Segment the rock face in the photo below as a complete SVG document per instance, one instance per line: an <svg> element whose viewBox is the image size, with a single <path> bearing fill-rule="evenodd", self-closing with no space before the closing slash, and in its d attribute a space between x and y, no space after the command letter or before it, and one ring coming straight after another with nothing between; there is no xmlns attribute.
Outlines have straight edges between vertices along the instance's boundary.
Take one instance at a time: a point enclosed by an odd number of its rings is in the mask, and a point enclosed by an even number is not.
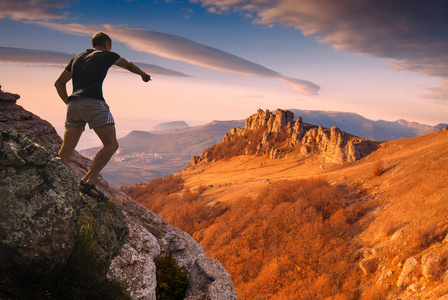
<svg viewBox="0 0 448 300"><path fill-rule="evenodd" d="M37 143L27 136L13 131L0 131L0 193L1 197L0 206L0 266L13 268L25 264L29 265L60 266L64 263L70 253L75 241L76 235L75 227L78 205L80 199L75 179L67 168L61 164L60 159L47 148Z"/></svg>
<svg viewBox="0 0 448 300"><path fill-rule="evenodd" d="M6 130L11 129L15 130L18 132L26 133L43 142L48 146L55 150L59 149L62 143L61 139L58 135L55 129L51 124L35 115L25 110L15 102L21 97L19 95L1 91L1 85L0 87L0 129Z"/></svg>
<svg viewBox="0 0 448 300"><path fill-rule="evenodd" d="M7 281L21 275L21 268L45 270L57 269L63 266L72 251L76 239L79 226L92 232L95 241L99 245L97 255L105 260L98 272L105 276L109 267L111 260L120 253L121 248L128 235L128 231L121 212L118 206L111 203L99 203L95 200L79 193L77 181L68 168L63 165L55 152L30 136L12 131L0 131L0 193L1 197L0 208L0 259L1 279Z"/></svg>
<svg viewBox="0 0 448 300"><path fill-rule="evenodd" d="M57 216L60 220L48 224L70 223L71 229L63 230L66 238L55 236L61 246L60 240L66 240L66 248L53 246L63 254L56 255L55 260L63 262L73 245L76 221L84 225L94 220L91 226L107 260L104 267L105 272L109 268L109 274L122 279L128 278L133 299L156 299L155 294L156 279L154 259L170 251L179 264L188 268L191 288L187 292L187 299L236 299L236 294L230 276L218 261L205 257L203 248L188 234L172 226L159 216L149 211L121 192L111 188L100 176L97 185L112 200L105 203L98 203L91 198L79 194L77 183L85 174L92 162L75 151L69 163L69 169L59 163L56 153L50 155L45 159L39 153L50 148L57 150L63 142L54 128L47 122L27 111L15 103L20 96L0 91L0 130L4 131L13 129L21 133L28 133L36 138L28 147L16 146L19 142L13 143L9 142L5 149L14 154L0 155L0 163L19 163L6 173L1 165L0 176L4 177L5 183L0 182L0 196L3 197L3 190L12 190L16 197L22 197L33 186L31 178L20 177L20 172L14 169L27 168L38 169L45 160L47 164L55 164L59 175L46 175L33 170L39 180L34 188L53 199L56 204L44 206L51 212L61 213ZM2 260L9 260L15 251L7 242L11 233L10 224L4 224L2 215L0 222L6 227L0 231L0 254L1 269L3 265ZM73 206L71 212L67 205L57 205L61 200L61 193ZM34 242L36 231L29 231L15 235L28 234L29 243ZM16 185L17 180L13 181L9 178L12 173L19 174L22 185ZM26 204L23 209L26 216L34 212L25 210L31 207ZM13 261L22 262L23 255L19 256ZM43 221L38 218L33 222L38 225ZM60 182L48 179L59 176ZM17 133L18 140L27 138ZM1 207L0 214L9 214ZM32 244L38 248L42 245ZM1 206L5 202L2 197ZM46 251L42 256L48 256Z"/></svg>
<svg viewBox="0 0 448 300"><path fill-rule="evenodd" d="M290 111L276 110L275 114L268 110L264 111L259 109L257 113L246 119L244 128L232 128L229 133L224 136L223 142L231 143L238 139L244 139L244 143L247 145L245 150L241 154L253 154L260 155L267 154L272 159L282 158L286 154L294 151L298 152L298 156L309 156L314 155L327 162L336 163L341 163L347 161L355 161L367 155L376 148L379 143L354 136L344 132L335 127L329 129L309 124L303 123L302 118L298 117L294 122L294 114ZM202 155L193 157L189 166L195 165L201 162L209 162L213 156L210 151L205 151ZM256 148L252 146L255 142Z"/></svg>
<svg viewBox="0 0 448 300"><path fill-rule="evenodd" d="M172 226L161 217L147 210L137 203L131 200L128 196L121 192L114 190L110 192L114 200L122 207L126 222L130 229L130 236L120 255L112 261L110 274L122 278L130 278L131 292L135 299L156 299L154 290L155 284L155 268L154 259L171 251L180 266L185 266L189 271L190 288L187 292L187 299L191 300L208 299L238 299L230 276L218 261L205 257L203 247L196 242L190 235ZM197 264L205 266L206 272L197 272Z"/></svg>

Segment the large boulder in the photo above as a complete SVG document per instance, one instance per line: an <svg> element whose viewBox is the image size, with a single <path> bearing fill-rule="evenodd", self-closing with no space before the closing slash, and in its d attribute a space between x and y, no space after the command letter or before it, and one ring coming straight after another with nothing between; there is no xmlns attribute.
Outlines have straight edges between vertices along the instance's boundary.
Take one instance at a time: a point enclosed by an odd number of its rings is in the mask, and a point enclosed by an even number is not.
<svg viewBox="0 0 448 300"><path fill-rule="evenodd" d="M120 208L111 202L101 203L90 197L80 194L76 178L68 168L62 164L60 159L54 151L26 134L0 130L0 260L0 283L12 282L25 276L45 276L46 272L52 272L62 268L70 255L79 233L91 235L96 247L96 256L101 263L96 271L105 277L113 258L119 254L129 233ZM0 296L4 293L8 293L7 284L0 287Z"/></svg>
<svg viewBox="0 0 448 300"><path fill-rule="evenodd" d="M14 269L18 266L29 265L35 265L51 267L62 265L69 255L76 239L76 222L78 205L80 198L76 181L68 168L61 164L60 160L56 154L48 148L40 144L28 136L14 131L0 131L0 269Z"/></svg>

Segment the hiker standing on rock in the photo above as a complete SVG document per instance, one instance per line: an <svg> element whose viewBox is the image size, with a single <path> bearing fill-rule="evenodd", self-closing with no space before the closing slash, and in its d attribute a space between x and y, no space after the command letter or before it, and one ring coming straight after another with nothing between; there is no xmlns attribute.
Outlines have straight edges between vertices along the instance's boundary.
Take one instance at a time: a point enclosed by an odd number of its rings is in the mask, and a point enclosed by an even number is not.
<svg viewBox="0 0 448 300"><path fill-rule="evenodd" d="M111 51L112 41L108 35L102 32L98 32L92 38L93 49L89 49L79 54L73 58L55 82L56 89L60 97L67 105L67 113L63 143L59 152L62 162L66 164L69 157L74 150L85 128L86 122L93 129L103 143L103 147L96 155L89 170L79 185L81 192L102 201L109 200L104 194L96 188L94 182L101 171L109 161L118 148L114 120L102 95L102 85L109 68L114 64L140 76L144 82L150 81L151 77L135 65ZM73 79L73 93L68 97L66 83Z"/></svg>

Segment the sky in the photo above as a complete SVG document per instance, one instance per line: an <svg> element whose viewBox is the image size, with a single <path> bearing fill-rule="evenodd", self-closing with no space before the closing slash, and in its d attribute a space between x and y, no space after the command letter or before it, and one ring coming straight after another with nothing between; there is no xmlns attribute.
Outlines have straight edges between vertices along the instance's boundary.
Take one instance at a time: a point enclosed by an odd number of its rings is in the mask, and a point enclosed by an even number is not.
<svg viewBox="0 0 448 300"><path fill-rule="evenodd" d="M98 31L105 31L113 40L112 50L140 67L152 76L152 81L144 83L139 76L116 67L111 68L103 86L103 93L115 119L118 138L134 130L149 130L159 123L182 120L193 126L209 123L214 120L240 120L248 117L259 109L297 109L354 112L370 119L394 121L401 119L432 125L448 122L448 0L393 0L174 0L1 0L0 5L0 83L3 91L19 94L18 104L53 124L62 137L66 107L57 94L53 83L73 56L91 47L91 37ZM86 129L77 150L100 145L93 131ZM71 93L71 81L67 89Z"/></svg>

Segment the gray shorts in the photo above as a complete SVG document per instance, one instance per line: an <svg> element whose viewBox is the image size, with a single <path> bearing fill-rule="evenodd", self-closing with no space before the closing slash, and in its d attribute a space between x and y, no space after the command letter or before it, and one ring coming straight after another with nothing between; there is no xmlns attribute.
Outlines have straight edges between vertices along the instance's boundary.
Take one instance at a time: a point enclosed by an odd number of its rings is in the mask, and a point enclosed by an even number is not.
<svg viewBox="0 0 448 300"><path fill-rule="evenodd" d="M74 98L70 100L67 106L67 115L65 124L65 128L84 126L87 122L89 124L89 128L92 129L106 125L111 124L115 124L112 115L106 102L97 99L91 98Z"/></svg>

